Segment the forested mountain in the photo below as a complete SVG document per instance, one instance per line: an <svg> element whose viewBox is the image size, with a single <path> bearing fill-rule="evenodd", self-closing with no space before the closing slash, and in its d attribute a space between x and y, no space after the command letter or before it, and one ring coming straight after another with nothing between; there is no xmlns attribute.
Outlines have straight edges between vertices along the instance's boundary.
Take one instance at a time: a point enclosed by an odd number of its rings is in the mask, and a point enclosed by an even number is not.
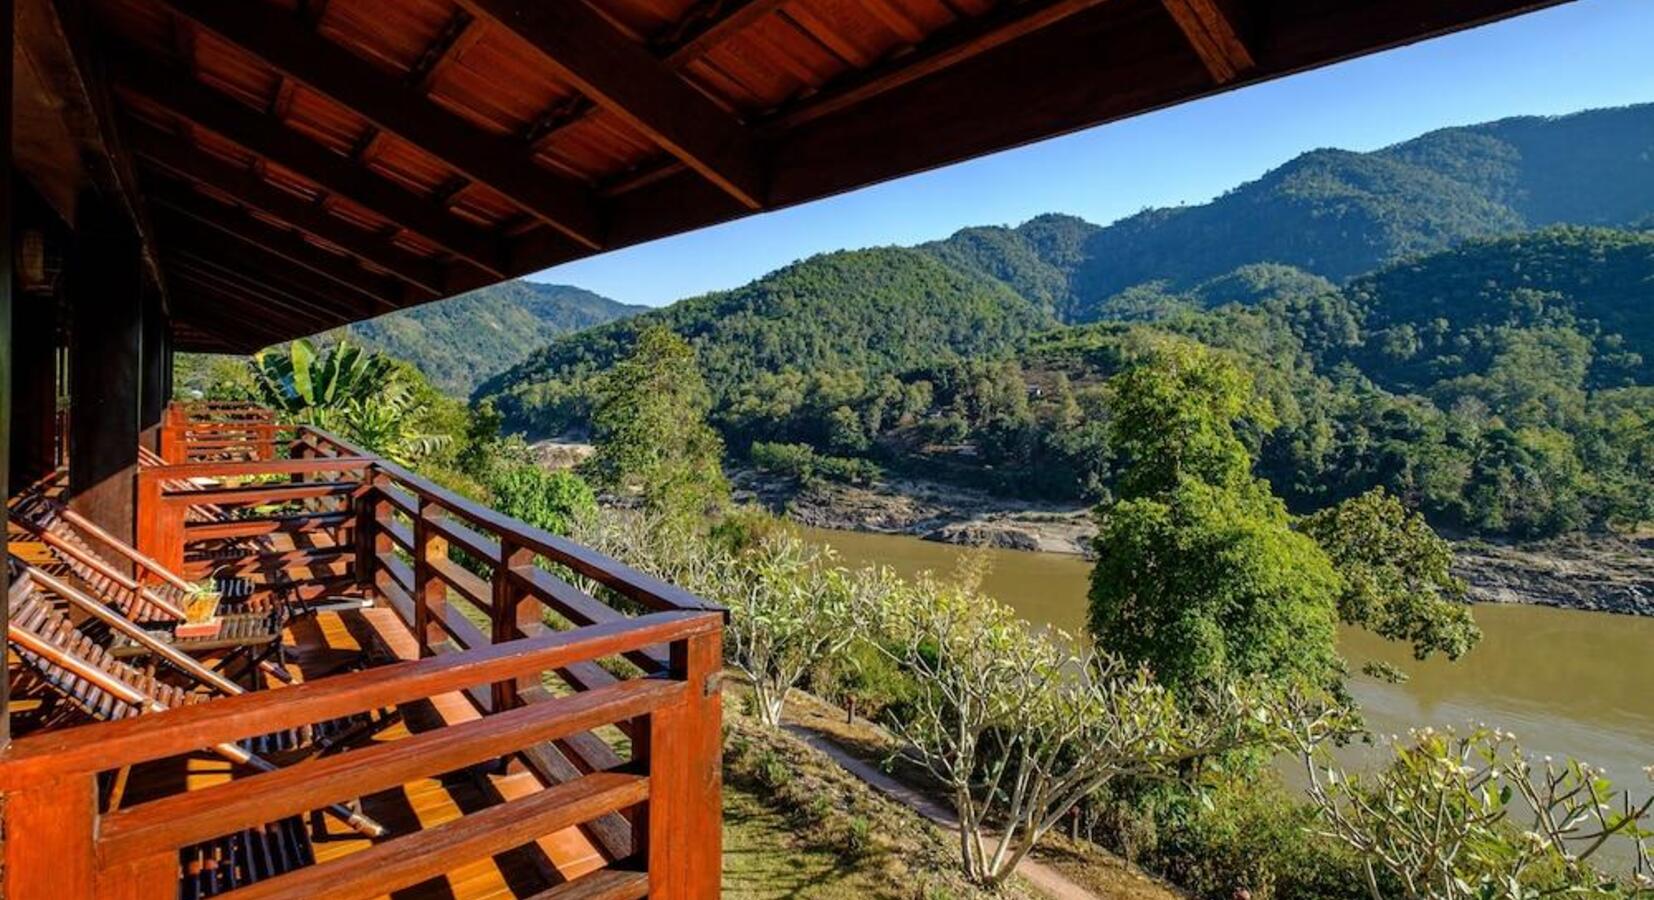
<svg viewBox="0 0 1654 900"><path fill-rule="evenodd" d="M903 371L939 360L1008 352L1030 334L1058 324L1050 313L1029 303L998 280L953 269L918 250L892 247L825 254L785 267L741 288L706 295L558 339L521 364L480 386L477 397L494 396L509 424L541 433L579 425L584 412L584 380L628 352L639 330L660 323L690 339L698 349L699 361L718 402L726 401L738 389L763 376L784 371L854 370L872 376Z"/></svg>
<svg viewBox="0 0 1654 900"><path fill-rule="evenodd" d="M477 389L475 399L494 398L510 427L541 433L583 428L592 378L622 356L645 325L662 324L692 341L715 397L714 418L738 457L759 445L770 462L819 457L828 470L861 478L871 463L1025 495L1090 499L1105 495L1112 475L1103 437L1105 379L1148 341L1189 338L1239 354L1256 373L1276 418L1251 425L1262 472L1297 507L1308 510L1383 483L1442 524L1477 533L1538 535L1654 515L1654 257L1654 105L1441 130L1373 153L1315 150L1203 206L1148 211L1104 228L1063 215L1044 215L1015 228L975 227L921 247L834 252L797 263L749 284L560 338Z"/></svg>
<svg viewBox="0 0 1654 900"><path fill-rule="evenodd" d="M648 308L623 304L577 287L516 280L476 290L452 299L386 315L350 326L347 333L369 346L414 363L438 388L464 397L481 381L515 364L562 333L580 330L640 312Z"/></svg>
<svg viewBox="0 0 1654 900"><path fill-rule="evenodd" d="M1033 301L1053 306L1068 321L1088 321L1107 317L1099 303L1133 286L1155 281L1180 291L1249 263L1284 263L1339 282L1404 257L1443 250L1466 239L1502 235L1552 224L1635 226L1654 212L1654 104L1583 112L1556 118L1524 117L1437 131L1369 154L1327 149L1308 152L1206 204L1147 210L1103 228L1069 216L1041 216L1017 228L970 228L923 248L951 265L996 276Z"/></svg>

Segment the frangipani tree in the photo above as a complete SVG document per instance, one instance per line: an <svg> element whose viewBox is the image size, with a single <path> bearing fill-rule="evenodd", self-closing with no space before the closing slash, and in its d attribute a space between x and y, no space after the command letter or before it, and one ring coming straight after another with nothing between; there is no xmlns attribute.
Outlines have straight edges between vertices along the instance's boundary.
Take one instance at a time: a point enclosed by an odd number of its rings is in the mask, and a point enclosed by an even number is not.
<svg viewBox="0 0 1654 900"><path fill-rule="evenodd" d="M1299 723L1297 746L1320 823L1320 833L1353 849L1364 860L1369 891L1374 900L1397 896L1415 900L1529 900L1547 897L1654 897L1654 856L1648 844L1654 798L1634 802L1629 792L1617 791L1600 770L1579 761L1536 760L1524 752L1512 734L1480 726L1464 734L1426 729L1413 732L1407 741L1392 740L1390 764L1370 774L1350 775L1323 750L1330 736L1325 729ZM1615 842L1625 846L1632 870L1617 881L1593 868L1591 860ZM1384 892L1390 882L1400 891ZM1643 771L1654 779L1654 766Z"/></svg>
<svg viewBox="0 0 1654 900"><path fill-rule="evenodd" d="M947 583L926 575L884 607L879 643L915 679L915 691L895 728L906 741L908 755L950 790L961 822L960 849L963 870L974 882L994 886L1014 872L1021 859L1081 800L1118 777L1176 778L1184 761L1275 740L1278 714L1259 696L1244 687L1202 688L1176 699L1143 671L1091 650L1077 651L1068 636L1035 634L1009 610L978 591L973 577Z"/></svg>
<svg viewBox="0 0 1654 900"><path fill-rule="evenodd" d="M836 565L832 551L811 547L791 533L766 536L755 546L734 555L712 572L715 581L705 586L705 594L730 609L730 624L726 631L727 661L751 680L760 721L768 727L779 727L788 693L822 660L837 657L864 632L864 625L901 586L890 570L870 568L853 572Z"/></svg>

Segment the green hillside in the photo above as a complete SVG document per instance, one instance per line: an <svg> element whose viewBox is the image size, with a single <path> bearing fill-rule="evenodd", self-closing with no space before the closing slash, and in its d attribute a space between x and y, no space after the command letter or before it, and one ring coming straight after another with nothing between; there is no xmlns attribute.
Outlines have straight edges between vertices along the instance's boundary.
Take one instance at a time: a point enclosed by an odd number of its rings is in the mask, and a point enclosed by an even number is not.
<svg viewBox="0 0 1654 900"><path fill-rule="evenodd" d="M715 397L722 403L763 374L790 370L806 372L845 369L876 375L902 371L941 359L1006 352L1031 333L1057 325L1056 319L996 280L951 268L924 253L907 248L881 248L824 254L789 266L736 290L712 293L556 340L519 365L480 386L476 397L494 397L510 426L544 433L579 425L583 411L583 380L628 352L637 333L648 325L663 324L692 340Z"/></svg>
<svg viewBox="0 0 1654 900"><path fill-rule="evenodd" d="M1475 533L1537 535L1654 517L1654 258L1654 199L1654 105L1445 129L1373 153L1314 150L1202 206L1150 210L1103 228L1071 216L1043 215L1015 228L976 227L919 247L837 252L804 260L745 285L560 338L474 392L497 402L509 427L539 433L583 429L591 380L627 351L644 325L661 323L692 340L715 396L714 419L738 457L759 443L771 464L865 477L869 463L1024 496L1097 499L1109 490L1104 384L1112 371L1150 341L1184 337L1238 353L1259 375L1276 421L1253 423L1261 470L1295 506L1311 509L1382 483L1442 524Z"/></svg>
<svg viewBox="0 0 1654 900"><path fill-rule="evenodd" d="M478 383L512 366L562 333L584 329L641 312L648 307L625 305L577 287L516 280L484 288L451 299L390 314L350 326L347 333L367 345L413 363L445 392L465 397Z"/></svg>
<svg viewBox="0 0 1654 900"><path fill-rule="evenodd" d="M1206 204L1148 210L1104 227L1066 216L1041 216L1017 228L971 228L923 248L950 264L1000 278L1029 299L1052 306L1067 320L1086 321L1107 317L1101 302L1138 284L1156 282L1182 290L1250 263L1284 263L1339 282L1405 257L1444 250L1464 240L1509 234L1553 224L1628 226L1645 221L1654 209L1654 106L1643 105L1548 118L1526 117L1437 131L1369 154L1331 149L1308 152Z"/></svg>

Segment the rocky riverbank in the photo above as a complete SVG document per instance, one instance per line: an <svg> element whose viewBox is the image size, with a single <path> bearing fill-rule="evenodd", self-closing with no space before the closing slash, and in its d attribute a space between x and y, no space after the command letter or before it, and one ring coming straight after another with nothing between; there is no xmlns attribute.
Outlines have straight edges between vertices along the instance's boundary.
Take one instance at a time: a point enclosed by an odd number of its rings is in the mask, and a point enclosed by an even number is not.
<svg viewBox="0 0 1654 900"><path fill-rule="evenodd" d="M1088 507L1080 504L1056 504L1004 499L978 491L914 479L888 479L867 487L825 482L803 485L789 479L772 478L749 471L740 471L732 479L739 496L757 501L805 526L889 534L904 534L951 544L1074 554L1087 554L1096 530Z"/></svg>
<svg viewBox="0 0 1654 900"><path fill-rule="evenodd" d="M1088 507L1078 504L1056 504L1010 500L976 491L917 479L889 479L868 487L828 483L807 485L743 470L733 476L737 492L807 526L833 529L907 535L953 544L1087 555L1096 529ZM1458 544L1454 572L1467 582L1472 601L1487 603L1523 603L1654 617L1654 537L1575 536L1532 545L1511 545L1469 540Z"/></svg>

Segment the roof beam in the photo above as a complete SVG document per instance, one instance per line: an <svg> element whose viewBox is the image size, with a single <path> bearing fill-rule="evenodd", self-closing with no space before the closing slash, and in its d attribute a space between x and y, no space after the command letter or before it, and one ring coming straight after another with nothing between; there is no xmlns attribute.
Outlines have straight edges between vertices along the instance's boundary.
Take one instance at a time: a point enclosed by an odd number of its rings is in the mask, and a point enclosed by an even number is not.
<svg viewBox="0 0 1654 900"><path fill-rule="evenodd" d="M316 205L269 183L257 175L207 153L192 144L143 126L128 130L135 154L148 162L185 179L195 181L237 198L242 202L387 271L434 298L447 293L443 266L402 248L383 237L333 215Z"/></svg>
<svg viewBox="0 0 1654 900"><path fill-rule="evenodd" d="M482 31L479 20L462 9L458 9L445 25L443 30L414 63L405 80L410 87L421 93L427 92L444 67L455 60L480 38Z"/></svg>
<svg viewBox="0 0 1654 900"><path fill-rule="evenodd" d="M703 0L698 6L690 11L680 23L654 43L669 49L662 62L675 69L682 69L743 29L776 11L788 0Z"/></svg>
<svg viewBox="0 0 1654 900"><path fill-rule="evenodd" d="M111 71L119 89L159 106L194 125L205 128L248 150L392 221L495 277L508 276L503 243L453 217L437 202L424 199L353 163L266 115L257 112L183 74L149 62L140 53L123 51L111 54Z"/></svg>
<svg viewBox="0 0 1654 900"><path fill-rule="evenodd" d="M232 302L234 308L232 318L237 321L257 321L268 325L272 332L279 331L284 321L296 321L304 323L304 327L313 331L326 330L330 320L302 305L293 303L283 295L258 284L169 256L168 263L169 276L181 282L215 293ZM252 313L256 309L262 311L272 309L279 311L274 319L258 317Z"/></svg>
<svg viewBox="0 0 1654 900"><path fill-rule="evenodd" d="M374 302L384 312L405 306L400 283L364 270L345 257L335 255L306 241L296 233L285 231L257 219L240 210L226 206L188 189L151 191L155 203L211 230L235 238L237 243L229 246L245 253L246 246L278 256L289 264L301 267L353 291ZM207 236L196 230L194 240L205 242Z"/></svg>
<svg viewBox="0 0 1654 900"><path fill-rule="evenodd" d="M457 0L468 12L518 36L543 54L559 77L630 124L750 209L762 208L765 192L763 162L750 134L739 121L656 59L648 50L628 38L583 1L569 0L548 3L532 0Z"/></svg>
<svg viewBox="0 0 1654 900"><path fill-rule="evenodd" d="M204 268L252 280L296 301L331 319L339 318L343 309L350 315L375 316L383 311L366 297L289 263L279 257L261 252L228 254L220 251L237 249L233 239L186 222L182 230L199 241L187 249L173 248L169 250L169 259L182 260L198 269Z"/></svg>
<svg viewBox="0 0 1654 900"><path fill-rule="evenodd" d="M766 124L765 133L794 128L868 100L909 83L960 64L1016 40L1042 30L1103 3L1108 0L1029 0L1021 3L1003 3L981 16L964 19L938 30L910 51L855 73L797 105L789 108Z"/></svg>
<svg viewBox="0 0 1654 900"><path fill-rule="evenodd" d="M1217 84L1226 84L1255 68L1256 63L1237 26L1236 17L1226 8L1234 5L1221 0L1162 0L1163 4Z"/></svg>
<svg viewBox="0 0 1654 900"><path fill-rule="evenodd" d="M298 21L263 3L225 3L220 0L160 0L169 9L264 61L267 65L364 117L375 127L410 142L475 181L493 187L543 221L592 250L603 249L605 238L601 211L594 193L580 181L548 170L533 161L529 149L508 136L490 134L464 118L432 103L422 94L359 57L305 29Z"/></svg>

